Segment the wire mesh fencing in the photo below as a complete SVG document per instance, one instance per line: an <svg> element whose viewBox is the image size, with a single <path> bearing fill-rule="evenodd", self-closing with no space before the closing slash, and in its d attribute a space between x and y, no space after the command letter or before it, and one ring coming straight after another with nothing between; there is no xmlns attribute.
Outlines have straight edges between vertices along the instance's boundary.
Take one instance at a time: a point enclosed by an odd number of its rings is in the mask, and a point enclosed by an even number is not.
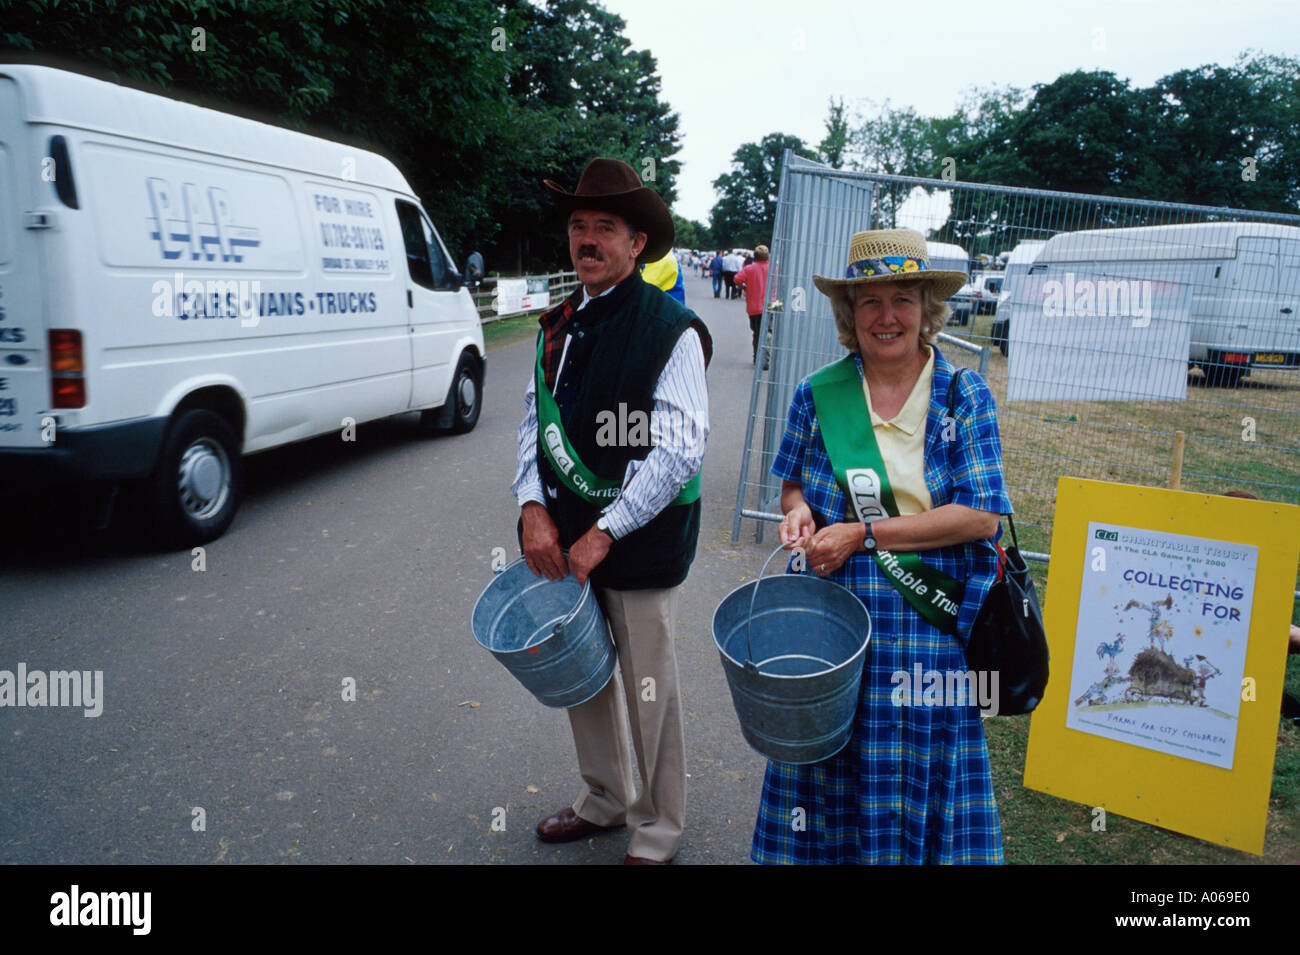
<svg viewBox="0 0 1300 955"><path fill-rule="evenodd" d="M780 520L780 482L770 473L794 389L805 375L841 356L828 299L813 287L812 275L843 276L852 233L873 228L910 228L926 236L932 267L966 271L970 282L948 302L953 314L937 345L952 363L980 371L998 403L1005 472L1024 549L1046 559L1057 480L1062 475L1210 493L1240 490L1270 500L1300 505L1300 216L833 170L787 152L783 167L761 344L768 353L756 366L732 535L738 540L743 521L754 520L760 541L764 522Z"/></svg>

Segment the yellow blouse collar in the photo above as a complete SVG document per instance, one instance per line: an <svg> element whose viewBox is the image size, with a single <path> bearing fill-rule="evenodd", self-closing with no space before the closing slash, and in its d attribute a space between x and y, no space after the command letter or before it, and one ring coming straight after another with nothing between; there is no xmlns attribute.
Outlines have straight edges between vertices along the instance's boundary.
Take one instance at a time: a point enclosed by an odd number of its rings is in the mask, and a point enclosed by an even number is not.
<svg viewBox="0 0 1300 955"><path fill-rule="evenodd" d="M918 429L923 429L929 412L934 364L934 349L927 345L927 360L909 396L897 415L888 422L878 416L872 405L869 388L863 376L863 388L872 425L889 425L909 435L914 435Z"/></svg>

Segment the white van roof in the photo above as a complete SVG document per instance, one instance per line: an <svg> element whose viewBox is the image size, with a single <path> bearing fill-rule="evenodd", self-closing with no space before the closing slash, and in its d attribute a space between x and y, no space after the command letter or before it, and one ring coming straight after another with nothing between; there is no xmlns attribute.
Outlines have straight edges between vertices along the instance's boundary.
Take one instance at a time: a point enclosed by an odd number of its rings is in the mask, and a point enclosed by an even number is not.
<svg viewBox="0 0 1300 955"><path fill-rule="evenodd" d="M1268 223L1225 222L1221 223L1193 223L1121 229L1093 230L1058 234L1050 239L1037 257L1038 262L1094 260L1214 259L1235 257L1237 240L1242 237L1300 239L1300 227Z"/></svg>
<svg viewBox="0 0 1300 955"><path fill-rule="evenodd" d="M954 244L936 242L927 240L927 254L929 258L958 258L964 261L970 259L965 249L958 245Z"/></svg>
<svg viewBox="0 0 1300 955"><path fill-rule="evenodd" d="M1008 255L1004 265L1008 266L1014 264L1033 263L1037 258L1048 240L1021 240Z"/></svg>
<svg viewBox="0 0 1300 955"><path fill-rule="evenodd" d="M341 179L345 160L352 160L354 176L348 178L360 184L383 188L414 197L413 191L396 166L382 155L257 121L51 67L0 63L0 76L13 78L20 88L28 122L63 126L193 150L212 155L300 171L330 179Z"/></svg>

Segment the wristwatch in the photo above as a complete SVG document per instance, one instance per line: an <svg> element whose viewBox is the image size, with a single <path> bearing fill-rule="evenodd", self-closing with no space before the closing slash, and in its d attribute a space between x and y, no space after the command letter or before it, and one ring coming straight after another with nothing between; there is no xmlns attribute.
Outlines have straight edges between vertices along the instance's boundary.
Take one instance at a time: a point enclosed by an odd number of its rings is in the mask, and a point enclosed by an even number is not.
<svg viewBox="0 0 1300 955"><path fill-rule="evenodd" d="M611 539L615 539L610 529L608 521L605 515L603 514L598 517L595 523L595 528L607 534Z"/></svg>
<svg viewBox="0 0 1300 955"><path fill-rule="evenodd" d="M875 551L877 547L877 543L874 534L872 523L868 522L866 525L865 535L863 545L867 553L871 553Z"/></svg>

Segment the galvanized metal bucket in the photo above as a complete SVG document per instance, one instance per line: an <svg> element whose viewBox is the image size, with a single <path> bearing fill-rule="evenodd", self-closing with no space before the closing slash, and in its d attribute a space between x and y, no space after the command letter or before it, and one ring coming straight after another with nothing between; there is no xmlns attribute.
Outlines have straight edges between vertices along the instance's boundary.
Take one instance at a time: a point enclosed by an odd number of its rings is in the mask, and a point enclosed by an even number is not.
<svg viewBox="0 0 1300 955"><path fill-rule="evenodd" d="M776 762L802 764L822 761L839 752L849 742L858 705L863 667L871 630L870 616L862 602L844 586L811 575L793 574L762 578L768 562L785 548L778 548L767 560L757 580L732 590L714 610L712 630L744 737L756 751Z"/></svg>
<svg viewBox="0 0 1300 955"><path fill-rule="evenodd" d="M590 580L580 586L573 575L554 582L534 575L522 558L500 570L475 602L471 622L474 639L492 654L545 706L560 708L573 707L593 697L605 687L614 673L616 653L607 622L591 589Z"/></svg>

